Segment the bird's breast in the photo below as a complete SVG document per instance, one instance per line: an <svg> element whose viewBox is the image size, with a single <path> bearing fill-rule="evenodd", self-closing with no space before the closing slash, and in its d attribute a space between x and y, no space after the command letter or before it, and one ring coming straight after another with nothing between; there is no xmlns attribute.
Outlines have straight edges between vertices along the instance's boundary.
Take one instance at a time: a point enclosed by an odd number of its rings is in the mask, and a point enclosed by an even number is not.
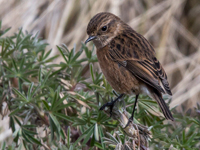
<svg viewBox="0 0 200 150"><path fill-rule="evenodd" d="M100 67L105 77L114 90L120 93L129 94L133 93L138 94L139 92L139 84L137 79L127 70L122 66L121 66L116 62L115 62L111 59L107 49L106 48L102 48L104 49L97 50L97 56Z"/></svg>

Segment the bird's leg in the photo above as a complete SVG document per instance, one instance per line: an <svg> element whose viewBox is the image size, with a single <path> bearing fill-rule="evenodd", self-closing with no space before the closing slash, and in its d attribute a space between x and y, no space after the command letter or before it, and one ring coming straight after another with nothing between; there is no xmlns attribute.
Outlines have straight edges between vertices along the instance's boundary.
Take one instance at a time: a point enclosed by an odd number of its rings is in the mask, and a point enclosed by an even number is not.
<svg viewBox="0 0 200 150"><path fill-rule="evenodd" d="M125 94L122 94L118 96L114 101L112 99L112 101L107 103L102 106L101 106L100 110L104 110L106 106L107 107L110 107L110 117L112 114L112 110L114 106L115 102L116 102Z"/></svg>
<svg viewBox="0 0 200 150"><path fill-rule="evenodd" d="M137 102L137 100L139 95L140 94L136 95L133 109L131 117L128 119L128 122L124 128L125 128L130 124L128 123L133 122L134 114L135 109Z"/></svg>

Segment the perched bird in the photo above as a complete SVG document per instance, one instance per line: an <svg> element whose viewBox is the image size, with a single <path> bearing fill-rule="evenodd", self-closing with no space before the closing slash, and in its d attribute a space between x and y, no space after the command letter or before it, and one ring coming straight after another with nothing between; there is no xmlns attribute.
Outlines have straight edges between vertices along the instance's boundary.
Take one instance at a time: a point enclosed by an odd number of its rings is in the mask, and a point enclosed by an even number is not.
<svg viewBox="0 0 200 150"><path fill-rule="evenodd" d="M102 110L106 107L110 107L111 114L115 102L125 94L135 94L136 96L133 111L131 116L127 125L133 120L135 108L139 94L145 94L152 98L156 100L160 107L166 119L174 120L174 119L168 107L162 97L162 93L166 93L172 95L167 78L167 76L163 68L160 63L155 56L155 51L151 44L149 43L147 39L135 31L118 17L113 14L107 12L103 12L95 15L90 21L87 27L87 33L89 37L85 42L86 45L89 41L93 41L97 49L97 57L102 71L105 77L114 90L120 93L121 95L113 101L105 104L99 109Z"/></svg>

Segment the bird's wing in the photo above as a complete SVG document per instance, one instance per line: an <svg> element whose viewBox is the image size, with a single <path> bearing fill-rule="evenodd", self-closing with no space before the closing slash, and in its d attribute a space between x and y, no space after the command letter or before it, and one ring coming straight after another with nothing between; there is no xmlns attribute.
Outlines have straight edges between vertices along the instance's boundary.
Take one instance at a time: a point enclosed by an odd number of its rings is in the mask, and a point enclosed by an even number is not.
<svg viewBox="0 0 200 150"><path fill-rule="evenodd" d="M111 59L127 69L128 70L136 77L147 84L156 89L160 92L165 93L165 91L169 94L171 95L171 91L170 91L168 82L167 81L167 77L165 71L157 60L154 55L154 50L144 50L143 51L142 46L138 45L141 43L130 43L133 41L124 41L124 44L116 44L121 42L119 38L118 39L114 39L115 43L110 45L109 52ZM160 85L160 80L164 86L163 86L166 90L164 91L162 87ZM146 40L145 42L148 40L144 39ZM130 42L128 43L125 42ZM149 44L151 43L146 43ZM147 48L149 47L144 47Z"/></svg>
<svg viewBox="0 0 200 150"><path fill-rule="evenodd" d="M167 76L165 71L158 60L157 61L156 57L154 57L153 60L155 64L156 68L158 72L159 77L166 92L170 95L172 95L169 85L168 81L167 80Z"/></svg>

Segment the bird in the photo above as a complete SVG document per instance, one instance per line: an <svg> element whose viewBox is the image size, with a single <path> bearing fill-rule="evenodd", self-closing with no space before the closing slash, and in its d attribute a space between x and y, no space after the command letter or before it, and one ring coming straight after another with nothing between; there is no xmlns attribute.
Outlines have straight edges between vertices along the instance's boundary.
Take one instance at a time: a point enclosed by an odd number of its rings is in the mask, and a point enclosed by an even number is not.
<svg viewBox="0 0 200 150"><path fill-rule="evenodd" d="M135 108L137 103L138 97L141 94L147 95L153 99L157 102L165 118L174 121L174 119L167 105L163 99L162 94L172 95L167 78L166 73L161 64L156 57L156 54L154 48L146 38L132 29L129 25L124 22L117 16L111 13L107 12L101 12L92 17L87 26L87 33L90 37L85 41L85 45L92 40L96 48L97 57L101 70L105 77L108 82L116 92L120 93L118 97L114 100L103 105L100 109L101 110L105 109L105 107L110 107L110 112L112 115L112 110L115 103L116 102L125 95L136 95L133 110L131 116L128 120L127 126L130 122L133 122Z"/></svg>

